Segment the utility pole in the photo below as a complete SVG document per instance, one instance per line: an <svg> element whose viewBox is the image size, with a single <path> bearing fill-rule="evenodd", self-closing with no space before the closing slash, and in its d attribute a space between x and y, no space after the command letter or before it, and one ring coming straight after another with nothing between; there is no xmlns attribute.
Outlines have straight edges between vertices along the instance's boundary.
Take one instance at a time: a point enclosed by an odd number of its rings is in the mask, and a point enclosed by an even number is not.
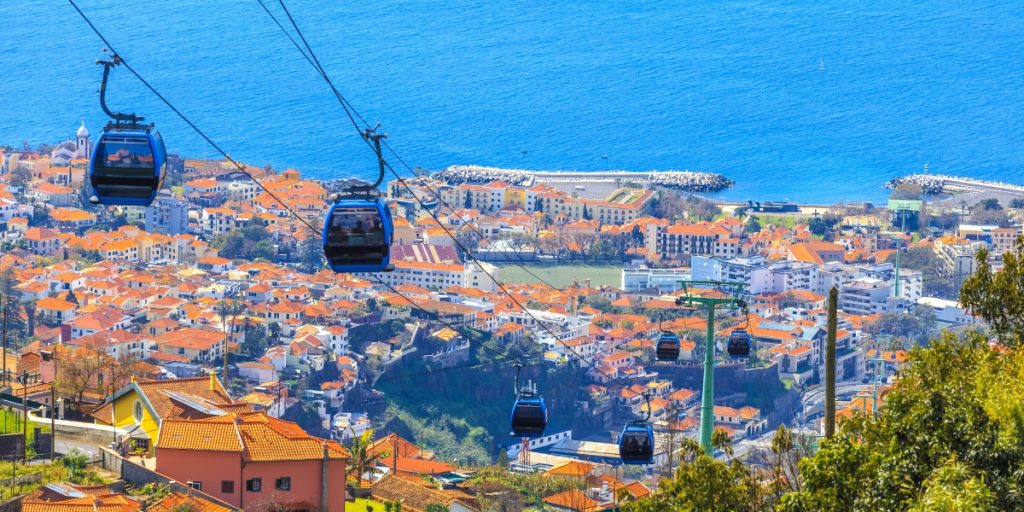
<svg viewBox="0 0 1024 512"><path fill-rule="evenodd" d="M700 432L700 441L703 451L709 456L713 455L712 437L714 421L714 355L715 351L714 334L715 309L719 307L737 307L741 304L740 296L746 284L738 282L710 281L680 281L684 293L676 299L676 306L697 307L704 307L707 317L707 327L705 345ZM689 295L689 285L706 286L715 290L720 290L726 287L732 288L732 295L725 297L708 297L697 295Z"/></svg>
<svg viewBox="0 0 1024 512"><path fill-rule="evenodd" d="M825 421L824 432L826 438L831 438L835 435L836 391L836 351L838 290L834 285L829 292L827 326L827 332L825 356Z"/></svg>
<svg viewBox="0 0 1024 512"><path fill-rule="evenodd" d="M27 393L28 372L24 371L21 377L23 388L23 438L25 439L24 448L24 458L26 465L28 462L27 430L28 420Z"/></svg>
<svg viewBox="0 0 1024 512"><path fill-rule="evenodd" d="M0 315L2 315L2 335L2 362L3 382L5 386L8 378L8 372L6 364L7 360L7 331L8 325L7 304L2 293L0 293Z"/></svg>
<svg viewBox="0 0 1024 512"><path fill-rule="evenodd" d="M51 387L50 392L51 396L50 405L51 431L50 454L50 458L51 462L55 460L56 430L55 427L55 419L57 411L56 392L53 383L51 382Z"/></svg>
<svg viewBox="0 0 1024 512"><path fill-rule="evenodd" d="M895 264L895 297L898 301L900 297L900 272L901 242L897 242ZM901 215L901 225L900 240L902 241L905 231L905 222L906 218L905 215Z"/></svg>

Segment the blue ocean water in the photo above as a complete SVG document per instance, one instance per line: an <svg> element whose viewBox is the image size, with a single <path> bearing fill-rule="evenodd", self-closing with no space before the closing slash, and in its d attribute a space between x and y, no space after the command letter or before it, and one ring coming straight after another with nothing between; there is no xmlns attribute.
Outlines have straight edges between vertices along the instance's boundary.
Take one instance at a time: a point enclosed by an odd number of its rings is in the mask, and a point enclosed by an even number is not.
<svg viewBox="0 0 1024 512"><path fill-rule="evenodd" d="M539 169L697 169L723 173L738 182L724 197L824 202L883 199L885 179L923 169L1024 184L1024 13L1018 2L983 0L972 2L735 1L729 2L497 2L400 0L378 4L324 0L292 0L290 8L340 89L369 120L382 122L393 145L409 164L433 170L460 163ZM373 157L346 121L327 88L253 0L223 1L80 0L82 6L125 58L234 157L258 165L290 166L316 177L364 176L375 167ZM103 47L68 3L52 0L6 2L0 49L0 144L53 143L72 135L83 117L95 134L105 121L95 97L101 69L92 63ZM159 125L170 151L192 156L215 156L215 152L124 71L115 73L109 98L113 106L142 113Z"/></svg>

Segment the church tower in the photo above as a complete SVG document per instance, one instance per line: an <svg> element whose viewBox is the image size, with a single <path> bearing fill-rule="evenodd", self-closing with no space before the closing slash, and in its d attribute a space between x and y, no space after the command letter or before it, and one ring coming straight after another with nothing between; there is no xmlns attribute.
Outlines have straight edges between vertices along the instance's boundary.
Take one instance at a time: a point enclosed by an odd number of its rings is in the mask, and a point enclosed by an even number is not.
<svg viewBox="0 0 1024 512"><path fill-rule="evenodd" d="M90 142L89 138L90 134L84 123L84 118L82 124L76 133L76 148L75 156L79 158L89 158L91 151Z"/></svg>

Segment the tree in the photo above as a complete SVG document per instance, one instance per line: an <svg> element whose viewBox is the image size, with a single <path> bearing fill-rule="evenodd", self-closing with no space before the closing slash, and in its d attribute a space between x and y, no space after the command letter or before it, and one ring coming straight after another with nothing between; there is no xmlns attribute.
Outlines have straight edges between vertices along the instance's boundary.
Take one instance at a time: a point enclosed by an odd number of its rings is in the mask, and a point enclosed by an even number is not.
<svg viewBox="0 0 1024 512"><path fill-rule="evenodd" d="M971 221L976 224L997 225L1001 227L1009 226L1010 222L1007 213L997 199L993 198L989 198L980 201L974 205L971 210Z"/></svg>
<svg viewBox="0 0 1024 512"><path fill-rule="evenodd" d="M1024 281L1024 237L1018 237L1013 250L1003 255L1003 268L996 273L989 262L989 252L984 249L979 250L976 257L978 267L974 274L965 280L960 290L960 303L975 315L981 316L989 323L990 327L1003 343L1013 347L1019 347L1024 339L1024 302L1021 298L1022 288Z"/></svg>
<svg viewBox="0 0 1024 512"><path fill-rule="evenodd" d="M24 302L23 307L25 311L27 323L26 330L26 337L30 339L34 337L36 322L36 300Z"/></svg>
<svg viewBox="0 0 1024 512"><path fill-rule="evenodd" d="M223 367L222 381L226 388L229 383L229 342L231 338L231 332L233 328L232 321L245 310L245 306L240 302L233 300L222 300L214 307L215 311L220 318L224 335L223 347L222 351L223 357Z"/></svg>
<svg viewBox="0 0 1024 512"><path fill-rule="evenodd" d="M60 459L61 463L68 472L68 480L75 482L80 482L85 473L85 469L89 461L89 455L77 448L72 448L70 452Z"/></svg>
<svg viewBox="0 0 1024 512"><path fill-rule="evenodd" d="M11 266L0 271L0 311L5 311L7 318L0 318L0 321L7 321L8 339L16 342L25 339L27 331L27 325L21 314L21 292L16 287L19 283Z"/></svg>
<svg viewBox="0 0 1024 512"><path fill-rule="evenodd" d="M300 256L300 265L304 272L312 274L324 267L324 255L322 242L320 238L311 236L302 241Z"/></svg>
<svg viewBox="0 0 1024 512"><path fill-rule="evenodd" d="M252 257L255 259L263 259L273 261L276 255L276 247L272 240L267 239L261 240L254 244Z"/></svg>
<svg viewBox="0 0 1024 512"><path fill-rule="evenodd" d="M72 400L76 403L81 404L85 393L92 390L103 391L107 390L95 389L100 386L97 376L100 372L108 367L107 355L99 354L87 349L80 348L67 350L59 353L60 357L57 363L56 387L59 394L64 397Z"/></svg>
<svg viewBox="0 0 1024 512"><path fill-rule="evenodd" d="M245 317L245 323L244 330L245 334L244 351L246 355L252 358L259 358L264 354L270 342L270 338L267 327L261 323L250 322L248 317Z"/></svg>
<svg viewBox="0 0 1024 512"><path fill-rule="evenodd" d="M449 512L450 508L442 504L436 503L430 503L425 507L425 512Z"/></svg>
<svg viewBox="0 0 1024 512"><path fill-rule="evenodd" d="M762 226L757 216L748 216L744 226L744 230L750 233L756 233L761 232Z"/></svg>
<svg viewBox="0 0 1024 512"><path fill-rule="evenodd" d="M379 460L390 455L385 451L379 451L373 454L369 450L372 443L373 430L367 430L362 435L354 437L349 449L351 456L349 465L355 478L355 487L360 488L363 480L362 476L368 473L373 474L379 472L376 466Z"/></svg>
<svg viewBox="0 0 1024 512"><path fill-rule="evenodd" d="M585 220L590 220L591 216L587 208L586 204L583 205L582 214L582 218Z"/></svg>
<svg viewBox="0 0 1024 512"><path fill-rule="evenodd" d="M816 216L810 219L808 223L809 230L815 235L822 236L831 231L840 223L842 219L839 215L831 213L825 213L824 215Z"/></svg>
<svg viewBox="0 0 1024 512"><path fill-rule="evenodd" d="M661 479L657 493L651 497L623 504L622 510L626 512L658 512L670 510L704 511L723 510L742 512L763 510L765 505L761 485L751 471L741 462L735 459L719 461L703 453L696 441L689 439L683 439L683 450L686 455L672 479Z"/></svg>
<svg viewBox="0 0 1024 512"><path fill-rule="evenodd" d="M11 174L10 182L9 182L12 187L20 188L22 189L28 185L32 178L30 170L25 167L19 166L13 170ZM24 193L23 189L20 193Z"/></svg>
<svg viewBox="0 0 1024 512"><path fill-rule="evenodd" d="M844 420L836 437L822 441L820 451L800 463L805 489L783 497L780 509L785 512L839 510L1024 510L1024 449L1024 424L1020 420L1023 409L1024 382L1018 377L1024 369L1024 351L991 348L983 335L974 332L959 339L947 332L927 349L914 348L898 383L886 396L878 415L862 414ZM967 504L969 508L942 508L949 504Z"/></svg>
<svg viewBox="0 0 1024 512"><path fill-rule="evenodd" d="M1014 198L1010 200L1009 204L1010 208L1016 209L1020 209L1024 208L1024 199L1020 198Z"/></svg>
<svg viewBox="0 0 1024 512"><path fill-rule="evenodd" d="M901 267L921 272L925 295L946 298L955 298L958 291L956 287L956 280L952 279L945 275L942 262L931 247L923 246L913 246L899 254ZM897 255L895 252L886 258L885 262L895 264Z"/></svg>
<svg viewBox="0 0 1024 512"><path fill-rule="evenodd" d="M916 306L912 313L882 313L877 319L865 323L864 331L874 335L890 335L909 339L922 344L935 334L937 328L936 317L932 308L925 306Z"/></svg>

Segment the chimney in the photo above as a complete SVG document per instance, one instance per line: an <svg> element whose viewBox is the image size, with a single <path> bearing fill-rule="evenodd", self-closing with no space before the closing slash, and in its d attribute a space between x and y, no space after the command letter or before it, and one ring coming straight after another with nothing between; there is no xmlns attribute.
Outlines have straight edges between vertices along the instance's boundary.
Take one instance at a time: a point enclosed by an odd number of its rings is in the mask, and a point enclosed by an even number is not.
<svg viewBox="0 0 1024 512"><path fill-rule="evenodd" d="M216 373L212 368L209 374L210 378L209 383L209 390L212 391L216 391L217 389L217 380Z"/></svg>
<svg viewBox="0 0 1024 512"><path fill-rule="evenodd" d="M328 444L325 441L322 445L322 459L321 482L321 503L320 510L325 511L329 510L329 465L330 461ZM345 495L346 491L345 487L347 483L343 481L342 494L342 503L344 504Z"/></svg>

